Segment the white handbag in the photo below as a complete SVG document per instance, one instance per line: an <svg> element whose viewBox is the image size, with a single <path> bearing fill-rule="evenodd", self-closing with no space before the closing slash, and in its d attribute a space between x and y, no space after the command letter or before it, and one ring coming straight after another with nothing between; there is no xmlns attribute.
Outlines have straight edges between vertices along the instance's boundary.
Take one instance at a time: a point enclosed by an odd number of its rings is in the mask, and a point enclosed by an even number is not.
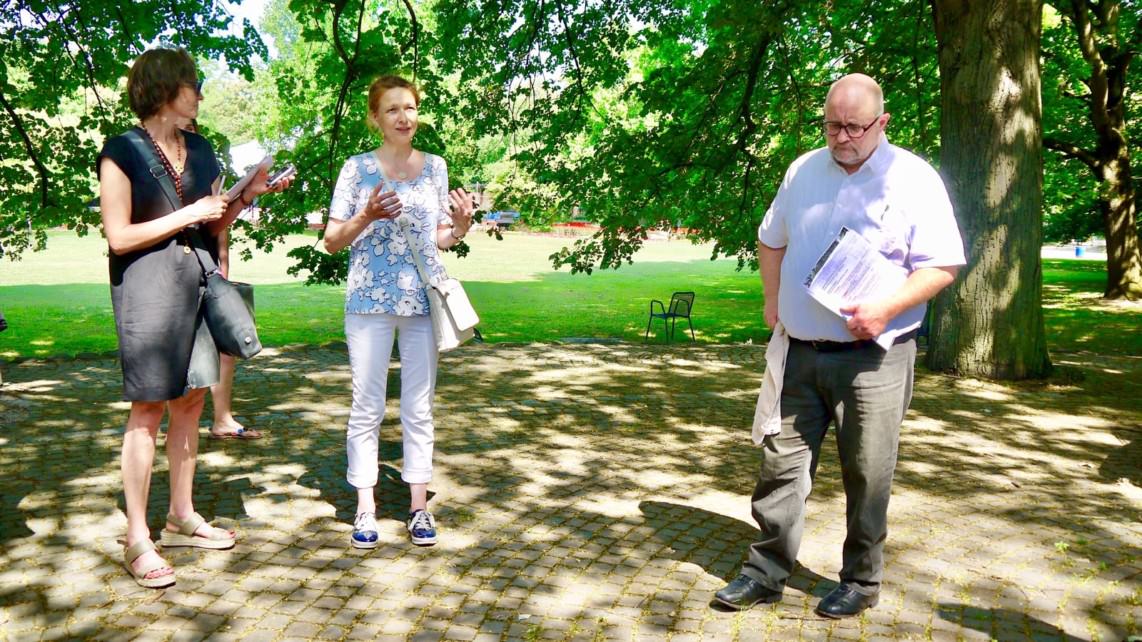
<svg viewBox="0 0 1142 642"><path fill-rule="evenodd" d="M434 284L430 279L420 250L409 231L410 223L406 217L400 217L399 222L400 227L411 250L422 282L427 284L426 290L429 302L429 310L437 345L439 351L444 352L454 349L474 337L479 318L459 280L449 277Z"/></svg>

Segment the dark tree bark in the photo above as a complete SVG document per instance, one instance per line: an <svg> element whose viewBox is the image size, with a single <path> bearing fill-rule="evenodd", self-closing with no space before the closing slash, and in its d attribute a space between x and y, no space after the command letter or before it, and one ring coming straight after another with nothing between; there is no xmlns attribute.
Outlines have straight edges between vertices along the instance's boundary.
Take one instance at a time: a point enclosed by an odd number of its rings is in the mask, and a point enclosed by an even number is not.
<svg viewBox="0 0 1142 642"><path fill-rule="evenodd" d="M1137 194L1133 186L1129 147L1126 135L1126 82L1129 66L1142 41L1142 21L1137 24L1132 34L1119 34L1121 2L1108 0L1096 3L1086 0L1072 0L1053 4L1069 16L1080 49L1091 71L1084 81L1090 91L1083 97L1096 138L1094 149L1085 149L1061 140L1046 140L1046 146L1064 155L1084 162L1103 185L1100 191L1099 207L1103 220L1107 246L1107 282L1105 298L1142 300L1142 257L1137 230Z"/></svg>
<svg viewBox="0 0 1142 642"><path fill-rule="evenodd" d="M941 166L965 240L969 260L956 282L935 299L931 343L927 357L930 368L967 375L1003 379L1043 378L1050 370L1041 305L1042 179L1041 99L1039 62L1042 0L995 0L985 3L968 0L932 0L941 74Z"/></svg>

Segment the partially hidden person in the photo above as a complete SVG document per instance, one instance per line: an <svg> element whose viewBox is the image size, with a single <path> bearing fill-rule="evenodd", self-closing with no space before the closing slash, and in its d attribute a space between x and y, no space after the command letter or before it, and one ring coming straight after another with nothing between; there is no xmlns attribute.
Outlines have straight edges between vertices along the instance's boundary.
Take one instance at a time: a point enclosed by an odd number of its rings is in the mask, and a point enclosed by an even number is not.
<svg viewBox="0 0 1142 642"><path fill-rule="evenodd" d="M255 196L270 191L264 171L232 202L219 193L221 168L209 143L199 135L179 130L178 123L195 118L202 98L200 80L195 64L186 51L160 48L144 52L133 64L127 79L127 101L141 123L128 132L106 140L97 162L103 230L108 242L111 291L123 378L123 397L131 402L120 461L128 523L123 561L139 585L158 589L175 583L174 569L157 553L147 525L146 512L158 431L165 413L169 412L166 446L170 472L170 499L161 541L164 547L188 546L209 549L227 549L234 546L237 532L212 526L195 511L192 497L198 442L198 426L206 388L216 382L206 375L192 380L190 366L193 357L217 364L217 353L198 309L205 282L199 259L217 258L217 236ZM158 181L171 180L182 206L172 204ZM148 146L154 153L143 155L139 146Z"/></svg>
<svg viewBox="0 0 1142 642"><path fill-rule="evenodd" d="M778 422L761 438L762 464L752 499L752 513L760 527L760 539L751 545L739 576L715 594L713 602L736 610L779 601L795 563L805 523L806 504L828 426L834 424L846 504L840 583L815 606L816 613L827 618L849 618L877 604L882 585L889 501L902 422L911 399L917 334L929 299L951 283L965 260L962 241L942 179L924 160L888 142L885 132L890 119L879 84L864 74L848 74L832 84L826 96L822 129L826 145L793 161L759 229L759 260L764 289L764 321L788 339L778 395ZM892 264L902 283L867 300L850 302L835 313L811 297L802 282L843 226L863 237Z"/></svg>
<svg viewBox="0 0 1142 642"><path fill-rule="evenodd" d="M219 353L219 382L210 387L213 412L213 419L209 434L212 439L233 439L244 440L259 439L263 436L260 431L245 428L233 415L232 404L233 383L237 359L233 356L223 353ZM230 230L229 226L220 231L218 238L218 267L223 277L230 279ZM185 131L200 133L196 118L179 126Z"/></svg>
<svg viewBox="0 0 1142 642"><path fill-rule="evenodd" d="M367 123L381 134L381 146L347 159L335 187L324 237L325 248L333 254L349 246L349 267L345 305L345 327L352 377L352 403L347 429L347 482L357 490L357 506L350 543L354 548L376 548L378 540L374 491L379 475L378 448L379 430L384 414L390 360L395 339L399 345L401 386L399 406L403 449L402 480L410 486L410 503L406 527L413 545L430 546L437 542L436 520L427 507L427 485L432 480L435 431L433 412L438 352L429 312L426 285L419 276L413 250L420 252L431 280L448 276L438 254L462 240L472 224L473 200L463 189L449 191L446 161L412 147L418 125L419 89L399 76L382 76L369 86Z"/></svg>

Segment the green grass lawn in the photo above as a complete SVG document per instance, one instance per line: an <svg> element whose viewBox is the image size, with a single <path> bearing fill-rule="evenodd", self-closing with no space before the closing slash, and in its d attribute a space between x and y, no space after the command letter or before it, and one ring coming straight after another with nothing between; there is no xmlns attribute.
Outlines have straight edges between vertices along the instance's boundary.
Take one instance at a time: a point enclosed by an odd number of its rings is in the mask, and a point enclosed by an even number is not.
<svg viewBox="0 0 1142 642"><path fill-rule="evenodd" d="M768 333L761 320L761 288L757 273L735 271L735 260L709 261L711 246L695 246L686 241L650 241L637 256L634 266L582 276L552 270L547 256L568 243L567 239L510 233L500 242L479 234L470 237L473 251L466 259L446 258L450 272L462 280L481 318L481 331L489 342L551 341L574 337L642 340L650 298L667 299L674 290L695 290L695 331L700 342L762 342ZM116 346L107 279L105 243L96 236L80 239L67 232L51 233L48 249L17 262L0 261L0 307L12 327L0 335L0 358L13 359L111 352ZM1142 355L1142 306L1101 302L1098 297L1104 285L1104 266L1097 262L1049 260L1044 262L1044 307L1050 349L1058 351L1090 350L1097 353ZM305 286L285 273L290 261L284 254L290 247L316 241L314 236L298 235L270 254L255 253L253 260L234 264L233 277L257 284L258 329L264 345L320 344L343 339L343 286ZM659 323L651 337L662 341L662 327Z"/></svg>

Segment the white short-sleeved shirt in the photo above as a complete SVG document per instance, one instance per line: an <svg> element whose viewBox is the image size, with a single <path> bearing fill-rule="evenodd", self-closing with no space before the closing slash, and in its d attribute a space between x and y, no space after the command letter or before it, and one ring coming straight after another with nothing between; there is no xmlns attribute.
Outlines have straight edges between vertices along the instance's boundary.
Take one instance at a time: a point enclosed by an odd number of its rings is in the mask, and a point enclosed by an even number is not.
<svg viewBox="0 0 1142 642"><path fill-rule="evenodd" d="M787 248L781 266L778 314L791 337L806 340L855 341L855 337L848 331L845 320L811 298L802 282L842 226L862 235L906 275L919 268L960 266L966 263L963 244L947 192L939 175L925 160L883 139L868 160L851 176L834 161L827 147L803 154L790 167L758 231L759 241L770 248ZM922 303L901 313L889 323L885 333L893 338L920 326L927 304Z"/></svg>
<svg viewBox="0 0 1142 642"><path fill-rule="evenodd" d="M345 306L345 314L391 314L399 316L416 316L429 314L427 296L405 236L396 220L372 221L351 244ZM411 222L409 232L421 251L429 276L434 281L447 275L440 261L436 240L437 226L451 224L447 211L448 196L446 163L438 156L425 153L425 163L421 174L409 181L388 180L403 205L401 217L407 217ZM369 152L350 157L344 164L335 187L329 213L331 219L346 221L364 208L375 186L384 179L376 154Z"/></svg>

